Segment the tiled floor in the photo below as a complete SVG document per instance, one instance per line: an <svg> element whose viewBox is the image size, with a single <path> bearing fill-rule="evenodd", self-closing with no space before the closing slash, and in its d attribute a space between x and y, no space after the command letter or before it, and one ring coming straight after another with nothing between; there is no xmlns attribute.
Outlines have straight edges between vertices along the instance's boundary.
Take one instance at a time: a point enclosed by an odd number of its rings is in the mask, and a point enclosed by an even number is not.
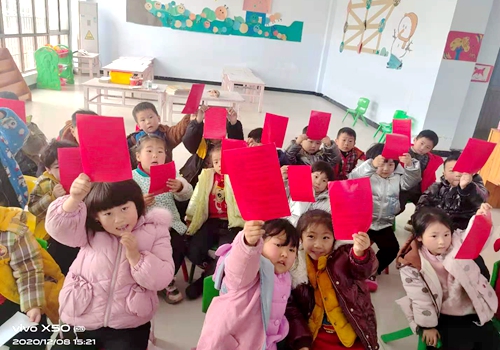
<svg viewBox="0 0 500 350"><path fill-rule="evenodd" d="M172 305L162 302L155 319L155 334L158 339L157 347L167 350L186 350L195 346L202 327L204 316L201 312L201 300L191 301L184 300L180 305ZM351 117L342 125L344 112L332 104L318 97L305 95L274 92L266 92L263 111L290 117L289 125L286 139L289 140L297 136L307 123L311 109L332 112L332 119L329 136L334 139L339 128L352 125ZM78 84L74 86L68 87L63 91L33 90L33 102L27 104L27 111L33 115L33 121L38 124L48 137L55 137L60 129L76 109L83 107L83 90ZM407 321L394 301L404 295L398 273L392 265L389 275L382 275L379 279L379 291L371 295L377 316L379 335L407 327ZM257 113L255 105L244 105L239 113L246 134L252 129L263 125L264 113ZM374 142L373 137L374 129L360 123L355 126L358 147L365 150ZM109 116L125 116L127 132L134 131L134 123L131 113L131 109L118 107L104 107L101 114ZM382 349L391 350L416 349L416 339L414 336L391 344L381 344ZM400 244L406 240L407 234L402 227L414 210L414 206L408 205L406 211L397 219L397 234ZM174 150L174 159L179 166L190 156L187 150L181 145ZM483 255L489 267L499 258L492 248L492 242L489 242ZM500 233L498 229L500 225L500 211L496 210L494 216L497 238ZM180 273L177 278L177 283L182 292L186 286ZM78 77L77 82L85 81L86 77Z"/></svg>

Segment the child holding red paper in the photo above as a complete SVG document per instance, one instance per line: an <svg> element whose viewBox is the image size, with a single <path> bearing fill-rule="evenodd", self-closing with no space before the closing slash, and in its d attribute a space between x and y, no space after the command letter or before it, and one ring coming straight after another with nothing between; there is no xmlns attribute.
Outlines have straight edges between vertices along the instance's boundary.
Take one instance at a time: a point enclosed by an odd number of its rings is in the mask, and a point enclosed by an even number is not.
<svg viewBox="0 0 500 350"><path fill-rule="evenodd" d="M78 334L78 339L89 339L96 348L128 350L147 349L151 323L159 304L157 292L167 288L174 276L174 265L169 230L172 215L166 210L157 208L146 213L143 195L139 185L133 180L110 183L92 183L87 175L81 173L71 186L70 195L58 198L51 204L47 213L46 228L50 235L61 243L69 246L81 248L75 261L71 266L59 297L61 321L72 326L84 326L86 331ZM80 349L75 342L73 345L56 345L51 349ZM64 337L72 337L72 333L64 333Z"/></svg>
<svg viewBox="0 0 500 350"><path fill-rule="evenodd" d="M321 210L311 210L301 216L296 227L301 236L302 248L298 253L297 263L291 271L293 291L285 314L290 324L290 328L287 340L288 346L293 350L305 350L378 349L377 327L375 313L365 281L377 269L377 262L374 251L370 248L370 240L367 234L362 232L353 235L354 244L347 244L336 247L331 215Z"/></svg>
<svg viewBox="0 0 500 350"><path fill-rule="evenodd" d="M496 293L473 260L457 260L455 256L464 242L475 219L471 219L468 230L454 230L452 220L442 209L428 207L412 215L413 235L402 249L397 260L397 264L407 296L397 301L406 315L414 332L420 334L428 347L436 347L439 338L442 342L442 349L500 349L500 338L497 330L491 321L498 308L498 301ZM492 207L484 203L475 215L486 215Z"/></svg>
<svg viewBox="0 0 500 350"><path fill-rule="evenodd" d="M350 173L357 165L360 160L362 161L366 160L365 153L355 146L356 140L356 133L353 129L348 127L344 127L339 130L335 142L338 147L340 151L341 160L335 167L335 180L347 180Z"/></svg>
<svg viewBox="0 0 500 350"><path fill-rule="evenodd" d="M291 144L285 152L290 165L311 165L315 162L321 160L327 162L334 168L341 160L340 152L338 146L327 136L321 140L310 140L306 134L308 127L305 127L302 134L295 140L291 140ZM321 148L322 144L324 148Z"/></svg>
<svg viewBox="0 0 500 350"><path fill-rule="evenodd" d="M146 206L146 212L156 207L166 209L170 211L172 215L172 224L170 229L171 243L173 251L174 267L174 275L177 273L185 257L185 242L183 236L187 230L186 226L182 221L174 200L181 202L188 201L191 197L193 193L193 187L183 178L171 179L166 182L171 191L157 195L149 194L151 166L165 164L166 156L166 144L163 138L153 135L145 135L138 141L136 149L136 155L138 163L137 169L133 170L133 178L139 185L144 195ZM172 305L182 301L183 297L175 285L175 279L166 289L165 300Z"/></svg>
<svg viewBox="0 0 500 350"><path fill-rule="evenodd" d="M349 178L353 179L365 177L370 177L373 197L373 220L368 234L373 242L377 244L378 248L377 257L379 264L377 272L379 274L391 264L396 257L399 250L399 244L395 236L393 225L395 220L395 216L399 211L399 196L401 190L407 190L418 184L421 179L421 175L419 162L411 157L409 153L399 157L399 161L390 159L385 159L382 155L384 144L378 143L371 147L367 152L367 156L368 160L361 164L350 173ZM378 287L375 274L370 277L369 284L372 291L375 291Z"/></svg>
<svg viewBox="0 0 500 350"><path fill-rule="evenodd" d="M262 145L262 138L263 128L257 128L252 130L251 130L248 135L246 141L249 147L258 146ZM287 165L290 165L288 161L288 159L285 153L285 152L280 149L277 149L277 153L280 164L280 167Z"/></svg>
<svg viewBox="0 0 500 350"><path fill-rule="evenodd" d="M213 277L217 289L221 290L221 295L213 300L207 313L201 335L196 350L235 349L277 350L277 343L286 337L289 327L285 312L291 289L291 277L289 271L294 263L299 245L300 237L294 227L284 219L265 221L249 221L245 223L244 230L237 235L233 243L222 246L215 253L220 256L216 272Z"/></svg>
<svg viewBox="0 0 500 350"><path fill-rule="evenodd" d="M79 109L73 113L70 120L66 122L65 126L60 130L58 140L67 141L79 145L78 133L77 128L76 117L78 114L91 115L97 115L97 113L91 110Z"/></svg>

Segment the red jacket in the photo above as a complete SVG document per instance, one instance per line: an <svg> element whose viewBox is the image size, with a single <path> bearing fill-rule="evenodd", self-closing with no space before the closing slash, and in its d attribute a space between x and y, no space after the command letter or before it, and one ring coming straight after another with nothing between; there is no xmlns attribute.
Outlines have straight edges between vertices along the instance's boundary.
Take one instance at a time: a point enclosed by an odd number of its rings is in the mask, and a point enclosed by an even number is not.
<svg viewBox="0 0 500 350"><path fill-rule="evenodd" d="M436 182L437 178L436 177L436 172L439 167L444 163L442 157L435 155L431 153L428 153L429 157L429 162L426 168L422 173L421 192L424 193L432 184Z"/></svg>
<svg viewBox="0 0 500 350"><path fill-rule="evenodd" d="M363 160L362 161L366 160L366 158L365 153L356 147L354 147L352 151L355 153L355 159L349 172L348 165L348 159L344 156L342 152L340 152L341 158L341 162L336 164L334 168L335 181L336 180L347 180L348 178L349 173L355 168L359 160Z"/></svg>

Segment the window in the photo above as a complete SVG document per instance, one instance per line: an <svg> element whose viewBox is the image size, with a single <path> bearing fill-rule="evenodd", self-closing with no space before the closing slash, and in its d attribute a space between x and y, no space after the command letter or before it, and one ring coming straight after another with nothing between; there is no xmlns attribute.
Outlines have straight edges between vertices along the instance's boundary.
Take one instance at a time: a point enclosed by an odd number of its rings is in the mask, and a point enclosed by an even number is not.
<svg viewBox="0 0 500 350"><path fill-rule="evenodd" d="M34 52L39 48L50 43L53 45L60 44L68 46L70 21L69 10L69 0L0 0L0 47L8 48L21 73L28 72L36 69L34 57Z"/></svg>

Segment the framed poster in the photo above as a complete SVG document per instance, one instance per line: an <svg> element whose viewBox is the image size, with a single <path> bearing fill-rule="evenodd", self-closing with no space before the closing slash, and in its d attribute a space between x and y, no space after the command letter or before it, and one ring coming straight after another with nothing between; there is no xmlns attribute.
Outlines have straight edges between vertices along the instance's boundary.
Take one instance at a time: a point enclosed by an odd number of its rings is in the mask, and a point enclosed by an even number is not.
<svg viewBox="0 0 500 350"><path fill-rule="evenodd" d="M485 83L489 82L494 68L492 65L487 65L476 63L475 66L471 81L476 82L481 82Z"/></svg>

